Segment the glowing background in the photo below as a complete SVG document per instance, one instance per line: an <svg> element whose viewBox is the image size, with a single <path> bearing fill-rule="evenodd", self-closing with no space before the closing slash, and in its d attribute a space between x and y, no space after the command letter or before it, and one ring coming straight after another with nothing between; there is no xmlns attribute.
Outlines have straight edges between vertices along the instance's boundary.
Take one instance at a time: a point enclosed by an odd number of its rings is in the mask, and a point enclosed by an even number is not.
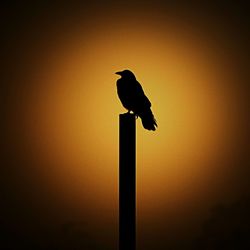
<svg viewBox="0 0 250 250"><path fill-rule="evenodd" d="M116 71L128 68L134 72L152 103L152 108L159 126L155 134L142 129L141 122L137 120L137 169L138 233L141 246L146 245L145 234L151 234L153 230L185 231L190 218L196 214L199 222L199 215L208 212L204 209L211 199L215 200L222 195L226 197L231 190L229 184L232 177L232 169L228 168L236 147L241 141L239 106L241 97L236 83L237 78L232 61L208 35L200 29L187 25L174 16L166 16L163 12L144 9L140 12L129 12L129 17L124 12L111 12L90 16L86 22L71 26L59 35L53 34L47 44L38 43L43 50L34 57L27 77L31 84L26 89L24 102L19 108L22 115L21 126L27 149L34 162L39 163L34 171L41 189L46 189L52 202L59 204L75 218L81 218L83 210L92 228L102 227L98 233L107 226L111 231L117 227L118 195L118 114L125 112L116 94ZM114 238L107 232L101 232L107 237ZM168 225L162 220L167 217Z"/></svg>

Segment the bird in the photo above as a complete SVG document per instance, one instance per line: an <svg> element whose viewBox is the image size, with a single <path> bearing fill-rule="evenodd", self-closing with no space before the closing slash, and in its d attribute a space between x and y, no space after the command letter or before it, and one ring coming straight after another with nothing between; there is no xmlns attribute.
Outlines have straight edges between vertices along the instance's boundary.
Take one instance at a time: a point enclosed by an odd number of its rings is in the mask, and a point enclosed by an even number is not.
<svg viewBox="0 0 250 250"><path fill-rule="evenodd" d="M136 118L141 117L142 124L145 129L155 131L157 126L157 123L152 112L151 107L151 103L145 94L141 85L137 80L133 72L127 69L126 70L115 72L115 74L122 76L116 81L117 89L117 93L120 100L122 104L128 111L129 114L131 111L135 114Z"/></svg>

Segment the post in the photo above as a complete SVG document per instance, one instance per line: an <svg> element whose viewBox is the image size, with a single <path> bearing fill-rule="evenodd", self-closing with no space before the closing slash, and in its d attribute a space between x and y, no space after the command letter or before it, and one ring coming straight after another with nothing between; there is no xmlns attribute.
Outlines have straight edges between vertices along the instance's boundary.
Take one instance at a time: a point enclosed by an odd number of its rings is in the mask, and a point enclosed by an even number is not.
<svg viewBox="0 0 250 250"><path fill-rule="evenodd" d="M119 119L119 157L119 250L136 250L136 136L135 115L133 114L127 113L125 114L120 114Z"/></svg>

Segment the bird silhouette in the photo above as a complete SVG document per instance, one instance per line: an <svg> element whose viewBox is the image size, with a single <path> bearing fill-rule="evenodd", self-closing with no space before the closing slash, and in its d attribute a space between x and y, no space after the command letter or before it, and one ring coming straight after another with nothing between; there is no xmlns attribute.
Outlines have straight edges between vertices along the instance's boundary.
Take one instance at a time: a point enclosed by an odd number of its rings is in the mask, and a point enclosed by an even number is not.
<svg viewBox="0 0 250 250"><path fill-rule="evenodd" d="M114 73L121 76L121 78L117 80L117 91L119 98L121 101L123 106L127 109L130 114L131 110L136 116L141 118L142 124L145 129L155 131L157 124L155 119L151 110L151 104L149 100L146 95L145 95L141 85L140 84L136 79L135 75L129 70L124 70L122 71Z"/></svg>

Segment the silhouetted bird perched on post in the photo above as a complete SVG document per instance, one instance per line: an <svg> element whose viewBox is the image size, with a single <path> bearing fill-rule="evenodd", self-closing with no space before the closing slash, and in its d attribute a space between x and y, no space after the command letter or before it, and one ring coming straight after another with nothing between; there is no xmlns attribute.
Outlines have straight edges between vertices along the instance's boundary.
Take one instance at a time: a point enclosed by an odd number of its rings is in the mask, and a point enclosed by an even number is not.
<svg viewBox="0 0 250 250"><path fill-rule="evenodd" d="M118 95L123 105L128 111L128 112L133 111L133 113L141 118L143 126L146 129L155 131L154 130L156 129L157 125L156 121L151 110L151 104L149 100L144 93L144 92L140 84L136 79L135 75L130 71L129 70L125 70L120 72L115 73L121 76L121 78L117 80L117 89Z"/></svg>

